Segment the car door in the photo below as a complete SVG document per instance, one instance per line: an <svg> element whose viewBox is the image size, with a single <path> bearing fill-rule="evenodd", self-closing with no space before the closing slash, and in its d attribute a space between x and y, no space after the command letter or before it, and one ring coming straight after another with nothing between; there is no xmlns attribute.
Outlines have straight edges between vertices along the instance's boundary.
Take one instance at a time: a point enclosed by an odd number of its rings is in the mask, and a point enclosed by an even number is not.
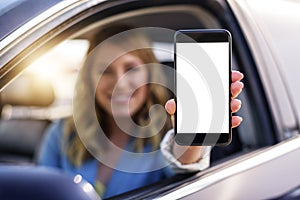
<svg viewBox="0 0 300 200"><path fill-rule="evenodd" d="M184 2L174 1L82 1L62 2L57 4L44 13L30 21L12 34L5 37L1 42L1 57L0 84L2 88L9 84L22 71L48 51L64 41L87 40L94 31L102 26L117 23L130 23L140 27L158 27L173 30L188 28L226 28L233 34L233 68L242 71L245 75L245 89L239 98L243 101L243 107L238 114L244 117L244 122L240 127L234 130L234 136L232 144L227 147L214 147L212 153L212 168L199 173L193 174L180 175L157 183L153 185L115 197L124 199L129 198L141 199L148 198L195 198L199 196L210 198L214 198L216 194L222 193L226 187L221 188L222 180L234 179L236 184L242 177L236 175L245 172L247 176L253 177L253 182L264 174L264 170L260 173L253 172L249 173L251 168L261 170L260 166L265 166L264 169L274 168L265 164L272 160L279 162L278 158L286 158L291 151L296 154L297 148L295 141L287 141L273 147L273 145L285 139L284 135L292 131L286 131L286 124L281 119L276 103L276 98L271 95L275 90L269 89L270 83L265 81L267 73L263 71L255 50L256 40L251 40L249 34L245 30L245 26L239 20L244 17L241 9L232 9L225 1L194 1ZM161 45L168 45L172 53L172 35L152 35L153 39ZM288 105L287 109L292 110L292 106L282 85L278 82L283 100ZM161 62L172 66L173 58L169 56L162 56ZM291 124L295 123L296 116L287 111ZM281 191L287 191L299 183L295 181ZM269 170L270 174L264 175L267 177L277 174L279 169ZM240 192L234 191L232 198L241 195L244 187L241 186ZM261 59L271 56L265 51ZM266 196L275 191L272 186ZM285 149L289 146L289 142L293 142L292 148ZM43 116L46 121L55 119ZM294 131L298 131L297 126L292 125ZM273 151L278 153L280 148L280 154L273 155ZM229 5L234 8L234 1ZM297 167L297 165L290 165L290 167ZM248 178L242 178L246 182Z"/></svg>
<svg viewBox="0 0 300 200"><path fill-rule="evenodd" d="M296 11L299 6L299 2L277 1L271 3L267 1L229 1L229 4L244 34L255 62L266 96L272 117L274 121L276 137L281 142L274 146L259 150L252 154L242 156L226 167L215 171L208 175L204 174L203 180L195 181L188 186L183 187L166 195L162 195L160 199L174 198L193 199L201 198L208 199L295 199L299 198L298 192L299 188L298 164L299 162L299 126L298 111L297 88L294 77L298 77L299 73L299 68L294 66L299 64L298 57L294 54L298 49L299 19L299 15ZM279 18L288 23L278 24ZM233 168L237 169L235 174ZM292 85L291 80L294 80Z"/></svg>

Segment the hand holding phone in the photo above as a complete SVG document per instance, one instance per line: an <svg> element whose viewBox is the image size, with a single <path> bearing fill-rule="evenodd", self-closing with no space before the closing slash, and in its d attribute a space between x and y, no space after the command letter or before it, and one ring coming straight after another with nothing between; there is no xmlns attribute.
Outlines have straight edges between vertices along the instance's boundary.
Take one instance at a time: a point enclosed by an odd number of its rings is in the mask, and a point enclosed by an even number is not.
<svg viewBox="0 0 300 200"><path fill-rule="evenodd" d="M212 145L222 145L229 144L231 140L231 115L230 106L231 60L231 34L226 30L218 29L212 30L181 30L176 32L175 37L175 88L176 96L175 100L177 106L175 116L175 140L178 144L188 146L199 145L203 146Z"/></svg>

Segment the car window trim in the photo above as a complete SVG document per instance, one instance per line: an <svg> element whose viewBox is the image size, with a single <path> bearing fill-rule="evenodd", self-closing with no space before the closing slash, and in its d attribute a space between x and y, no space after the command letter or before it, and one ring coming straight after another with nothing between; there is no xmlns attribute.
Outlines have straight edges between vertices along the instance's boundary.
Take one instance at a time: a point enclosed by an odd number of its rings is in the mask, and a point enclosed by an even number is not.
<svg viewBox="0 0 300 200"><path fill-rule="evenodd" d="M176 199L185 197L191 194L204 189L217 183L225 179L246 171L272 161L285 155L293 152L299 150L300 146L300 136L295 136L275 145L270 147L266 147L250 153L236 159L228 161L228 163L223 163L223 164L212 168L206 171L203 175L199 173L200 179L187 183L186 181L185 185L178 188L173 189L173 191L163 194L156 198L161 200L168 199Z"/></svg>

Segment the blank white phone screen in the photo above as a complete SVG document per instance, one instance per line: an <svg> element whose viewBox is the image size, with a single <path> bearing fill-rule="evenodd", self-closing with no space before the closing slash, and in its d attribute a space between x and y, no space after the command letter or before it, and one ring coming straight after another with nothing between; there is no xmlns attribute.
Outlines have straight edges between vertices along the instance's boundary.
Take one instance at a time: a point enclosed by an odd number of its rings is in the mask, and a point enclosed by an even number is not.
<svg viewBox="0 0 300 200"><path fill-rule="evenodd" d="M229 127L229 66L229 42L202 42L200 43L176 43L176 77L177 113L177 133L228 133Z"/></svg>

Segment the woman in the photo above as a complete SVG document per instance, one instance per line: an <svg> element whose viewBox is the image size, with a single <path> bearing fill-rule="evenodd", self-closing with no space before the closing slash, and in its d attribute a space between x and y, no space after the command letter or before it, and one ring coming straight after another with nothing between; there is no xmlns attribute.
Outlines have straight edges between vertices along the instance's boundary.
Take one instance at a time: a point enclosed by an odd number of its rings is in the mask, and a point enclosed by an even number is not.
<svg viewBox="0 0 300 200"><path fill-rule="evenodd" d="M76 88L76 94L74 100L74 112L73 116L53 124L49 129L42 148L39 164L59 168L73 175L79 174L92 184L101 197L107 198L160 180L178 173L201 170L207 168L209 164L209 148L201 147L181 147L173 143L173 133L171 120L160 107L155 105L166 105L166 109L172 117L176 106L173 100L168 101L170 92L166 88L165 78L162 71L162 67L157 61L151 48L151 44L147 37L139 31L123 32L131 28L127 26L119 25L99 31L91 42L88 56L79 76ZM243 86L239 81L243 78L240 72L233 72L233 80L232 93L235 98L241 91ZM237 111L241 104L239 100L232 100L231 108L233 112ZM233 120L233 127L241 123L241 118L235 116Z"/></svg>

